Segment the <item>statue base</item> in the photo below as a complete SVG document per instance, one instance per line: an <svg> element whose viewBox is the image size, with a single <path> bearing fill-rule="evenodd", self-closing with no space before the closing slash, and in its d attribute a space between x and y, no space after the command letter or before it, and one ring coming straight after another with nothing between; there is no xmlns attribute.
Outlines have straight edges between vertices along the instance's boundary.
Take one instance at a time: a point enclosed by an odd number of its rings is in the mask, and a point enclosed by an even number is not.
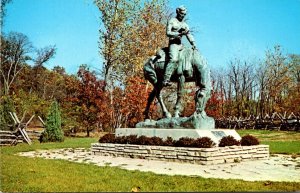
<svg viewBox="0 0 300 193"><path fill-rule="evenodd" d="M154 120L150 120L148 119L143 122L140 122L136 124L136 128L163 128L168 129L166 128L175 129L183 129L188 128L190 129L195 128L193 129L207 130L214 129L215 127L215 120L211 117L207 116L205 112L204 112L200 114L194 113L192 116L188 117L182 117L174 118L176 117L168 118L164 118L156 121Z"/></svg>
<svg viewBox="0 0 300 193"><path fill-rule="evenodd" d="M208 137L212 139L216 144L218 144L221 138L229 135L233 136L236 140L240 140L241 138L239 134L234 130L224 129L200 130L196 129L174 129L152 128L118 128L120 129L116 129L116 136L122 136L137 135L138 137L143 135L149 137L155 137L153 136L159 137L163 139L166 139L167 137L171 137L172 139L177 140L183 137L187 137L196 139L197 138L204 137Z"/></svg>

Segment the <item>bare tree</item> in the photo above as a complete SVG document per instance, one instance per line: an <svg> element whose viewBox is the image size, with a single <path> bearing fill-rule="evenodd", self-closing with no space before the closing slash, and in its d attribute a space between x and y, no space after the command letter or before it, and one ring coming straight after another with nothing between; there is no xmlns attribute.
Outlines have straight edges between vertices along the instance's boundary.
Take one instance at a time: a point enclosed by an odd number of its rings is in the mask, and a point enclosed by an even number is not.
<svg viewBox="0 0 300 193"><path fill-rule="evenodd" d="M56 53L56 47L51 45L52 46L49 46L39 49L36 50L37 56L34 60L35 66L41 66L53 57Z"/></svg>
<svg viewBox="0 0 300 193"><path fill-rule="evenodd" d="M5 36L1 36L1 48L0 53L1 61L0 65L1 81L1 87L4 87L4 93L2 94L9 94L9 91L12 84L15 80L17 76L23 68L26 62L27 61L32 59L29 55L33 50L32 44L31 43L28 38L28 37L21 33L16 32L12 32Z"/></svg>
<svg viewBox="0 0 300 193"><path fill-rule="evenodd" d="M228 77L229 75L230 85L231 83L234 90L235 105L234 103L235 109L235 114L238 116L249 116L250 111L254 110L249 108L252 106L250 104L254 99L253 97L254 87L256 87L255 78L254 68L254 64L248 61L242 61L238 59L235 59L230 61L230 67Z"/></svg>

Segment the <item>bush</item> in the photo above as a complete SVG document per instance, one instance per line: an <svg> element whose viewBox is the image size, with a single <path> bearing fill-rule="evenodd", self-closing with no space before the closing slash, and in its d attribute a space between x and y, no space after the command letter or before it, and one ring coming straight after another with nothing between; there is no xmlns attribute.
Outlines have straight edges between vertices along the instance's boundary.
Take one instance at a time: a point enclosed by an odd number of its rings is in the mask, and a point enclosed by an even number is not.
<svg viewBox="0 0 300 193"><path fill-rule="evenodd" d="M192 147L193 145L194 139L187 137L184 137L180 138L177 142L176 140L174 145L177 147Z"/></svg>
<svg viewBox="0 0 300 193"><path fill-rule="evenodd" d="M138 139L137 135L129 135L128 137L127 135L126 143L131 144L138 144Z"/></svg>
<svg viewBox="0 0 300 193"><path fill-rule="evenodd" d="M163 141L163 145L166 146L174 146L175 140L174 142L173 138L169 137L167 137L166 140Z"/></svg>
<svg viewBox="0 0 300 193"><path fill-rule="evenodd" d="M127 136L119 136L115 137L115 143L123 144L127 144Z"/></svg>
<svg viewBox="0 0 300 193"><path fill-rule="evenodd" d="M241 145L244 146L258 145L259 144L259 140L255 137L253 136L248 134L248 135L243 136L241 140Z"/></svg>
<svg viewBox="0 0 300 193"><path fill-rule="evenodd" d="M151 141L153 143L148 145L150 145L163 146L164 144L164 142L162 138L154 136L155 137L151 137Z"/></svg>
<svg viewBox="0 0 300 193"><path fill-rule="evenodd" d="M203 137L195 139L192 145L193 147L202 148L211 148L215 146L216 144L208 137Z"/></svg>
<svg viewBox="0 0 300 193"><path fill-rule="evenodd" d="M153 144L152 139L152 138L147 137L143 135L139 137L138 137L137 141L139 145L152 145Z"/></svg>
<svg viewBox="0 0 300 193"><path fill-rule="evenodd" d="M220 140L219 147L231 146L236 145L240 145L240 142L234 138L235 137L229 135L229 136L224 137Z"/></svg>
<svg viewBox="0 0 300 193"><path fill-rule="evenodd" d="M110 133L109 133L107 134L106 134L99 139L99 143L115 143L115 135Z"/></svg>
<svg viewBox="0 0 300 193"><path fill-rule="evenodd" d="M209 138L208 137L204 137L196 139L189 138L187 137L183 137L176 141L169 137L165 140L159 137L147 137L143 135L139 137L136 136L138 135L120 136L117 137L113 134L107 134L102 137L99 140L100 143L108 143L129 144L146 145L167 146L188 147L209 148L214 147L215 143Z"/></svg>
<svg viewBox="0 0 300 193"><path fill-rule="evenodd" d="M45 129L43 133L41 134L40 138L40 142L56 142L56 141L60 142L64 141L64 134L61 127L61 115L58 104L55 100L51 105L47 118L45 125Z"/></svg>
<svg viewBox="0 0 300 193"><path fill-rule="evenodd" d="M40 143L42 143L47 142L49 137L47 131L46 130L42 132L39 139Z"/></svg>
<svg viewBox="0 0 300 193"><path fill-rule="evenodd" d="M9 96L3 95L5 96L0 97L0 126L1 130L11 130L15 127L9 127L15 124L9 113L10 112L16 112L15 109L13 102L13 101Z"/></svg>

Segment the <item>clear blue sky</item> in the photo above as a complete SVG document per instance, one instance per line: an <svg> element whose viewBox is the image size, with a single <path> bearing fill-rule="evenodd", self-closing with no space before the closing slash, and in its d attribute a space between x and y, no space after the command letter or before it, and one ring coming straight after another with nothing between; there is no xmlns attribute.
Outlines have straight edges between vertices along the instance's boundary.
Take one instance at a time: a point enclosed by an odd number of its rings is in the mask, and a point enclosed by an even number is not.
<svg viewBox="0 0 300 193"><path fill-rule="evenodd" d="M281 45L286 53L300 54L300 0L188 0L170 0L169 6L173 12L178 5L185 5L188 10L188 23L190 27L195 30L194 34L198 47L202 53L207 59L211 68L215 68L227 65L228 61L236 57L243 59L262 58L266 50L277 44ZM28 36L36 48L55 44L57 48L57 53L54 59L48 62L45 66L51 69L54 66L59 65L65 67L68 73L76 73L80 64L86 64L101 70L102 60L98 52L98 42L99 36L98 32L100 24L99 13L92 0L13 0L13 2L7 6L7 14L5 21L4 32L15 31L21 32Z"/></svg>

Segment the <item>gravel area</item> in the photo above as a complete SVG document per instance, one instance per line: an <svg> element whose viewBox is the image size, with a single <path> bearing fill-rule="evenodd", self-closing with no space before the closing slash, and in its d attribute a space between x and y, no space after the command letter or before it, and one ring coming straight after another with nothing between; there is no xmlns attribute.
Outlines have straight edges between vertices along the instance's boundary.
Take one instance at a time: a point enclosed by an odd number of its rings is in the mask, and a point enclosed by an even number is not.
<svg viewBox="0 0 300 193"><path fill-rule="evenodd" d="M34 157L39 157L47 159L62 159L81 163L94 164L98 166L113 166L128 170L137 170L147 172L152 172L158 174L175 175L196 176L200 176L206 178L238 179L241 179L247 181L277 181L300 182L300 157L293 157L290 155L275 154L270 156L269 160L261 160L244 162L227 164L211 165L202 165L183 163L161 161L141 159L137 159L118 157L93 155L88 149L80 148L73 149L68 147L67 149L45 150L36 150L36 151L17 153L21 156Z"/></svg>

